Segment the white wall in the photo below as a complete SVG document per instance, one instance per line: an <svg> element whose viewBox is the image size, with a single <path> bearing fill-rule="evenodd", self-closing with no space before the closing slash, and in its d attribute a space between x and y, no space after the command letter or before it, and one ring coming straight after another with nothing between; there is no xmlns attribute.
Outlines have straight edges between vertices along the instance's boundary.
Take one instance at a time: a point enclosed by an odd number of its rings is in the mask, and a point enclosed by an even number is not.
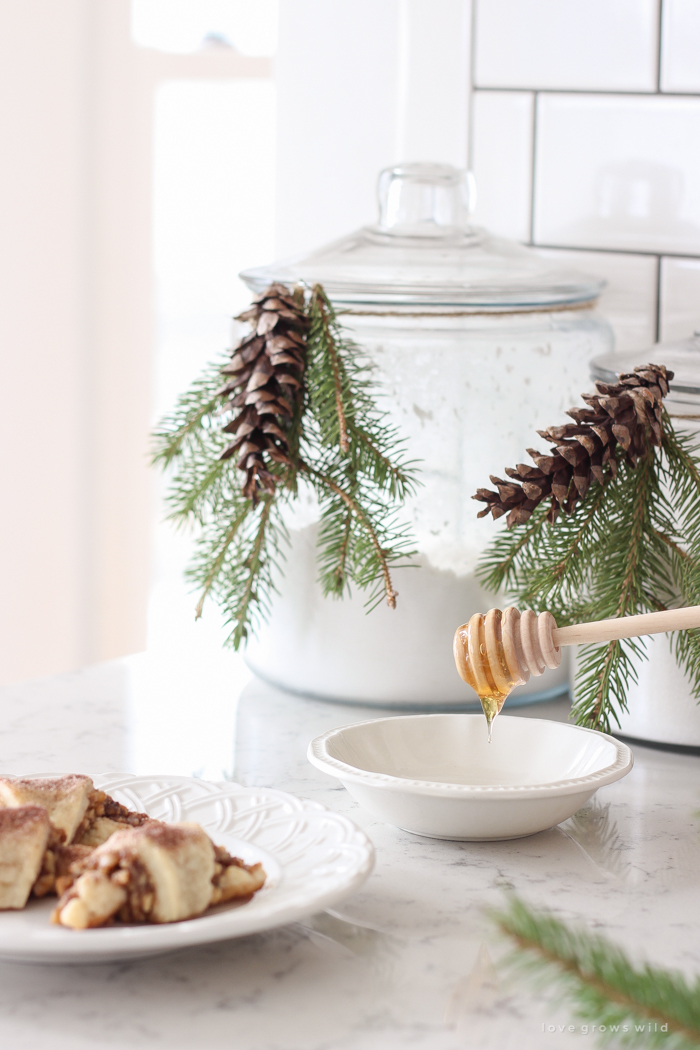
<svg viewBox="0 0 700 1050"><path fill-rule="evenodd" d="M465 166L467 157L471 5L467 0L308 0L283 0L280 6L279 53L275 64L278 95L277 248L281 257L306 251L376 219L376 181L380 169L402 161L433 160Z"/></svg>

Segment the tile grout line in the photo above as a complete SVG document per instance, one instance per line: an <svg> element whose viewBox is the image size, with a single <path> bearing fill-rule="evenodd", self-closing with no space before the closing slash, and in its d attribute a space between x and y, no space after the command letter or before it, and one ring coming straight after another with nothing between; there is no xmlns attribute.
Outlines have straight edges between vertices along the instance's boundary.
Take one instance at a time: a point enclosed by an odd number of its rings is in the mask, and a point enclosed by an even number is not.
<svg viewBox="0 0 700 1050"><path fill-rule="evenodd" d="M665 98L672 99L677 98L700 99L700 92L683 92L677 91L667 92L656 89L645 91L585 88L551 88L515 86L502 87L478 85L478 90L483 92L500 93L525 93L536 92L540 94L568 95L602 97L623 97L647 99L652 98Z"/></svg>
<svg viewBox="0 0 700 1050"><path fill-rule="evenodd" d="M538 93L536 90L532 95L533 110L532 119L532 143L531 147L532 151L531 164L531 182L530 205L531 210L530 219L530 245L534 245L535 241L534 235L535 231L535 205L536 183L537 166L536 162L537 150L537 138L538 126L537 122L538 106Z"/></svg>
<svg viewBox="0 0 700 1050"><path fill-rule="evenodd" d="M664 0L658 0L657 38L657 95L662 93L661 85L662 67L662 43L663 21L663 8Z"/></svg>
<svg viewBox="0 0 700 1050"><path fill-rule="evenodd" d="M599 253L623 256L654 258L658 259L665 258L700 261L700 255L668 252L662 252L651 250L623 249L604 247L567 244L537 243L534 247L550 250L574 251L585 253Z"/></svg>
<svg viewBox="0 0 700 1050"><path fill-rule="evenodd" d="M663 92L661 88L663 32L663 0L658 0L657 43L656 54L656 87L650 91L632 91L597 89L501 87L490 87L476 84L475 72L477 25L477 0L472 0L471 16L469 126L468 133L468 159L470 169L473 164L474 133L473 122L475 90L496 93L526 93L531 95L533 104L532 121L530 214L529 245L536 248L585 253L597 252L622 257L641 257L656 259L655 341L659 342L661 335L662 285L662 254L658 252L586 246L536 244L535 239L538 118L539 94L610 96L641 98L659 97L700 99L700 92ZM682 259L700 259L698 255L674 253L672 257Z"/></svg>
<svg viewBox="0 0 700 1050"><path fill-rule="evenodd" d="M470 52L469 87L468 114L467 165L468 170L473 171L474 133L474 99L476 87L475 80L476 45L477 23L477 0L471 0L471 29Z"/></svg>

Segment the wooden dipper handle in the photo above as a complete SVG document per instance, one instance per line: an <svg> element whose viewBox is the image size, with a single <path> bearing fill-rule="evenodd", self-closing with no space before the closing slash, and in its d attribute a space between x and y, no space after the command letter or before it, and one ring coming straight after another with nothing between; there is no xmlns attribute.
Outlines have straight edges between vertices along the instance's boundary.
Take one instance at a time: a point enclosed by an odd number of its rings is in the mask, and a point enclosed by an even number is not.
<svg viewBox="0 0 700 1050"><path fill-rule="evenodd" d="M540 676L545 669L559 666L562 646L603 642L681 630L700 628L700 605L678 609L591 622L558 628L550 612L536 614L531 610L520 612L512 606L502 612L494 609L486 615L474 614L468 623L457 628L454 639L454 656L459 675L482 696L494 681L504 696L512 686L528 682L530 674ZM501 672L509 679L504 684Z"/></svg>
<svg viewBox="0 0 700 1050"><path fill-rule="evenodd" d="M700 605L676 609L578 624L567 627L553 629L552 639L555 646L605 642L614 640L695 628L700 628Z"/></svg>

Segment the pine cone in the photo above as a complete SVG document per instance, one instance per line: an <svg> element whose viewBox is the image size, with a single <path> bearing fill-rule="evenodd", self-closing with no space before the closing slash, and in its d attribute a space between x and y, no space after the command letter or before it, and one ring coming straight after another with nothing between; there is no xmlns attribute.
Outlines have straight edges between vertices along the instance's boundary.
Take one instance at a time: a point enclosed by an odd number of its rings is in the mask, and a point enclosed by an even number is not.
<svg viewBox="0 0 700 1050"><path fill-rule="evenodd" d="M222 374L232 378L217 392L228 399L218 412L225 414L241 408L223 428L224 432L234 434L235 438L221 453L220 459L227 459L235 453L239 454L237 466L247 475L242 491L255 505L260 491L274 493L277 480L268 468L270 461L291 466L288 430L295 408L302 396L302 375L304 368L305 336L308 326L306 316L283 284L273 284L237 320L251 322L252 332L243 338L233 353L231 362L222 369Z"/></svg>
<svg viewBox="0 0 700 1050"><path fill-rule="evenodd" d="M572 409L567 413L575 422L537 432L555 447L546 456L533 449L526 450L536 465L518 464L516 468L504 469L511 482L493 476L489 479L498 488L497 493L481 487L472 498L488 505L476 515L481 518L490 512L495 520L507 512L507 528L527 521L536 507L545 499L552 497L547 519L553 524L561 508L568 515L574 511L576 503L586 495L592 479L602 484L606 481L605 469L609 468L611 478L616 476L618 444L633 468L650 446L661 446L662 403L674 374L663 366L650 364L636 368L632 373L621 373L617 384L596 383L596 394L581 395L589 408Z"/></svg>

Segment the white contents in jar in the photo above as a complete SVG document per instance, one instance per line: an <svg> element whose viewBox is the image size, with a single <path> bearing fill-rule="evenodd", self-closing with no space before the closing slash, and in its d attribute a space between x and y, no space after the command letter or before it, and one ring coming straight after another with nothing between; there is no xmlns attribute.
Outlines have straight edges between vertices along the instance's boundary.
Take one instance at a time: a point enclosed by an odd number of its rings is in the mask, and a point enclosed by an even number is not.
<svg viewBox="0 0 700 1050"><path fill-rule="evenodd" d="M343 325L352 325L359 352L374 364L379 401L405 438L408 456L421 461L421 487L404 509L417 543L419 568L397 570L392 576L399 595L395 612L382 604L368 616L363 608L367 596L354 590L352 598L324 599L319 584L315 549L318 513L313 503L295 508L289 524L292 543L268 621L248 643L247 661L264 678L289 690L330 699L400 706L468 706L476 699L455 671L451 648L455 627L494 605L494 595L483 590L473 575L479 556L505 522L475 517L482 506L471 499L478 486L490 486L489 475L503 476L504 468L528 461L527 447L543 447L536 430L567 421L565 413L590 387L589 360L613 339L608 325L588 309L501 315L437 314L342 316ZM563 665L515 690L513 695L552 695L566 688L568 668Z"/></svg>

